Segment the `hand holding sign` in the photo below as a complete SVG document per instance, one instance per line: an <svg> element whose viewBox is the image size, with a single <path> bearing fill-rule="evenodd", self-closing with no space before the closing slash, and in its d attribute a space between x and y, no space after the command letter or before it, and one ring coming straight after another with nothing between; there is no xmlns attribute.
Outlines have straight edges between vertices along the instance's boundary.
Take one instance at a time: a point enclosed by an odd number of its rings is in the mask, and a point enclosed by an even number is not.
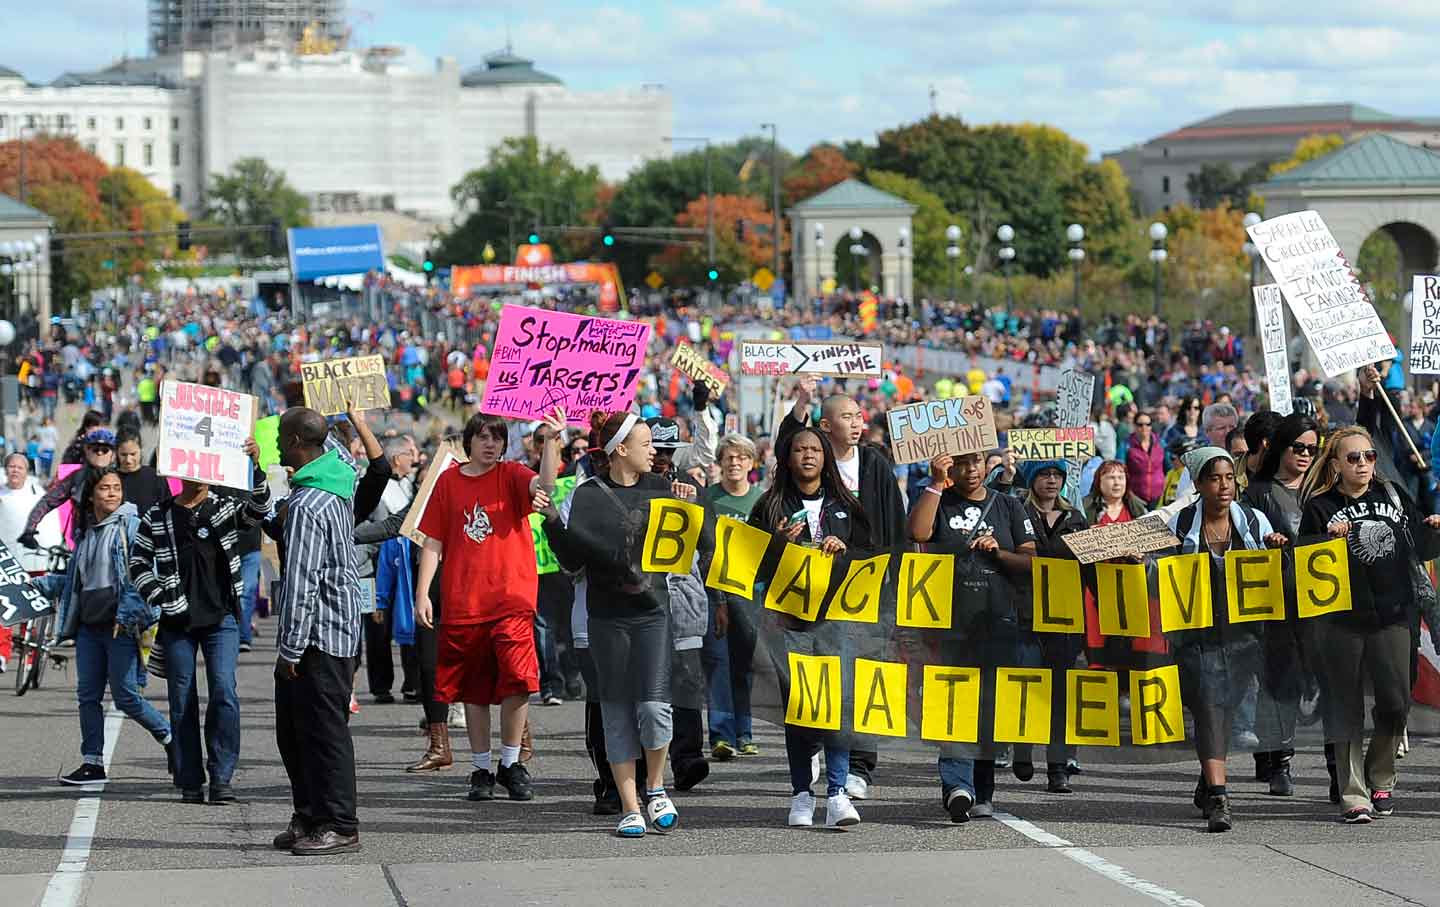
<svg viewBox="0 0 1440 907"><path fill-rule="evenodd" d="M253 437L247 437L242 444L242 449L246 456L249 457L258 467L260 456L260 452L259 445Z"/></svg>

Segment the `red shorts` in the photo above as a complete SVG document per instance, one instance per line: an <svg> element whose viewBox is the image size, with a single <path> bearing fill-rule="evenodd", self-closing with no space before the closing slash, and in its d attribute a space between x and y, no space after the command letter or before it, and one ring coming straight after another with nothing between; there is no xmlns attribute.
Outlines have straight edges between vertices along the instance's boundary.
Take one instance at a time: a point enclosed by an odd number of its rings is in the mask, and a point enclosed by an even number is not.
<svg viewBox="0 0 1440 907"><path fill-rule="evenodd" d="M539 671L534 639L534 617L525 612L484 623L456 625L442 624L437 639L437 656L435 695L437 702L499 705L506 697L536 693L539 689Z"/></svg>

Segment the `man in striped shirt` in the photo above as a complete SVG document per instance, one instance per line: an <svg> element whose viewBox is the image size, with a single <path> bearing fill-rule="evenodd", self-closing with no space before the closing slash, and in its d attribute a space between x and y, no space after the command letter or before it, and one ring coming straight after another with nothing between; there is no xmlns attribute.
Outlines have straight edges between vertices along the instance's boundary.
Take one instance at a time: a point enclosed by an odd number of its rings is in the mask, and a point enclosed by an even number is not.
<svg viewBox="0 0 1440 907"><path fill-rule="evenodd" d="M294 469L284 522L284 556L277 637L276 688L277 744L292 787L293 813L289 827L275 838L274 845L298 856L328 854L359 849L354 752L347 721L361 635L360 592L353 539L355 470L334 450L324 449L328 428L323 415L305 407L287 409L279 424L279 442L282 464Z"/></svg>

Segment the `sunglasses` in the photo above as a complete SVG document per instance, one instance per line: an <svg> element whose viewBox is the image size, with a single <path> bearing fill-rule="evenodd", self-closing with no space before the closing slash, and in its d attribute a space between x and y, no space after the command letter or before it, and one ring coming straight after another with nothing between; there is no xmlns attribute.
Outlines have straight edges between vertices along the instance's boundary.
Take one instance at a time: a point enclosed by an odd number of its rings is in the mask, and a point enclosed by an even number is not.
<svg viewBox="0 0 1440 907"><path fill-rule="evenodd" d="M87 446L88 450L95 453L104 453L109 452L113 449L111 445L105 444L92 444Z"/></svg>
<svg viewBox="0 0 1440 907"><path fill-rule="evenodd" d="M1296 442L1291 444L1289 448L1291 452L1298 456L1305 455L1312 457L1312 458L1318 455L1320 448L1318 444L1312 444L1308 445L1300 442Z"/></svg>
<svg viewBox="0 0 1440 907"><path fill-rule="evenodd" d="M1153 424L1149 421L1137 421L1135 424L1137 428L1140 427L1149 427Z"/></svg>
<svg viewBox="0 0 1440 907"><path fill-rule="evenodd" d="M1357 465L1361 463L1362 459L1369 464L1374 464L1378 456L1377 451L1373 448L1362 451L1353 451L1347 454L1345 458L1347 463L1351 465Z"/></svg>

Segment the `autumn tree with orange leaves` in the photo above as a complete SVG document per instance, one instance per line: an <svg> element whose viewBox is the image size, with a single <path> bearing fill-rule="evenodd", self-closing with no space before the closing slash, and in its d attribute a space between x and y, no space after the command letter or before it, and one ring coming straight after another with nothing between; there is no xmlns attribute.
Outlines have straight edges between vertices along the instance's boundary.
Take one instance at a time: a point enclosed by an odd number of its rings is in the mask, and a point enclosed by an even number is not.
<svg viewBox="0 0 1440 907"><path fill-rule="evenodd" d="M768 206L752 196L716 195L714 199L714 218L716 242L716 266L721 284L734 284L748 279L758 267L771 265L773 250L770 234L772 219ZM700 285L706 282L708 266L704 241L693 247L670 247L655 257L654 265L665 270L676 284ZM675 219L676 226L705 228L707 209L706 197L691 200ZM781 249L787 248L789 234L782 221ZM738 238L738 225L743 220L746 224L744 241Z"/></svg>

